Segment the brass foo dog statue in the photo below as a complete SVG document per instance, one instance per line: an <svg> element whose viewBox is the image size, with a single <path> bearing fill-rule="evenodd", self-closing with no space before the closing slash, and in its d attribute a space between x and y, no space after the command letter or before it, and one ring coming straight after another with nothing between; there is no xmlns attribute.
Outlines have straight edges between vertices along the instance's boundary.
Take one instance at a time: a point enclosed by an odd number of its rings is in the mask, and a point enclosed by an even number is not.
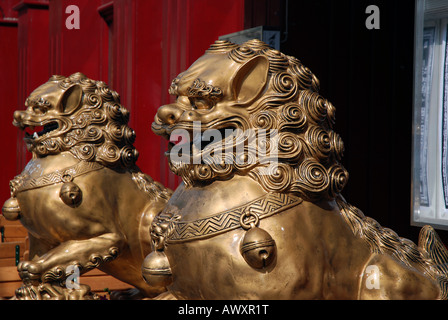
<svg viewBox="0 0 448 320"><path fill-rule="evenodd" d="M19 219L29 232L31 261L22 261L17 267L25 286L16 291L16 299L91 299L95 296L89 292L88 286L82 285L76 290L67 287L65 281L75 271L68 266L76 266L80 274L96 267L117 278L136 287L141 292L136 296L153 297L164 291L162 287L150 287L141 276L141 265L144 258L152 249L148 231L153 219L164 207L172 192L142 173L136 165L138 153L133 146L135 133L128 125L129 111L122 107L117 93L109 89L104 82L91 80L79 72L68 77L54 76L46 83L37 88L26 100L26 111L15 111L13 124L21 129L36 130L33 134L25 133L25 141L28 149L33 155L23 172L10 183L12 197L4 203L2 212L7 219ZM39 133L37 127L43 127Z"/></svg>
<svg viewBox="0 0 448 320"><path fill-rule="evenodd" d="M156 249L144 260L143 273L148 283L168 285L169 294L182 299L447 299L447 251L432 228L427 226L421 230L418 246L411 241L400 237L346 202L340 194L348 180L348 174L340 163L343 151L343 142L332 129L335 119L335 107L320 95L318 79L299 60L275 50L258 40L252 40L240 45L218 40L186 71L173 80L169 92L177 97L175 102L159 108L152 126L154 132L170 140L169 162L171 170L184 180L173 194L166 207L153 221L151 236Z"/></svg>

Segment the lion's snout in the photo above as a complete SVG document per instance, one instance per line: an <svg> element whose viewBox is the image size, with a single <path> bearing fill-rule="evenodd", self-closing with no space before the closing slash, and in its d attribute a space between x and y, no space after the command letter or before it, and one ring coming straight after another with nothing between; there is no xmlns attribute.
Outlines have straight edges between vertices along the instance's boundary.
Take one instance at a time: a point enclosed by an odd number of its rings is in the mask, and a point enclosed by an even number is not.
<svg viewBox="0 0 448 320"><path fill-rule="evenodd" d="M170 126L182 123L187 126L192 126L194 122L198 122L202 124L202 125L208 123L215 121L221 116L222 112L216 111L218 109L210 110L203 110L192 108L188 109L175 103L161 106L158 110L155 119L154 124L157 126Z"/></svg>
<svg viewBox="0 0 448 320"><path fill-rule="evenodd" d="M17 110L17 111L14 112L13 119L13 125L17 127L23 127L23 122L25 114L25 113L26 112Z"/></svg>
<svg viewBox="0 0 448 320"><path fill-rule="evenodd" d="M157 118L164 124L171 125L175 123L179 120L182 115L183 111L174 104L166 104L168 105L161 106L158 110L156 116L156 120Z"/></svg>
<svg viewBox="0 0 448 320"><path fill-rule="evenodd" d="M13 125L20 128L24 129L27 125L38 125L44 121L46 119L42 116L38 116L27 111L25 111L18 110L14 112L13 117Z"/></svg>

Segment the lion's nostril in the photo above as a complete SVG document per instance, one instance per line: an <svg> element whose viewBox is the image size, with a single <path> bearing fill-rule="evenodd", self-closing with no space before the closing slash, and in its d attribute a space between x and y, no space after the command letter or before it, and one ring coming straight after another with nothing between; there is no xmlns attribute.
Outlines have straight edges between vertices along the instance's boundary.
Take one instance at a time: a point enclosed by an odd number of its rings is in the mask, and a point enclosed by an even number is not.
<svg viewBox="0 0 448 320"><path fill-rule="evenodd" d="M160 107L157 113L158 118L163 122L170 125L176 122L180 117L182 113L182 112L177 106L173 105L165 105L161 107Z"/></svg>
<svg viewBox="0 0 448 320"><path fill-rule="evenodd" d="M161 116L162 121L168 124L173 124L176 120L176 118L174 114L167 114L166 116L162 117Z"/></svg>

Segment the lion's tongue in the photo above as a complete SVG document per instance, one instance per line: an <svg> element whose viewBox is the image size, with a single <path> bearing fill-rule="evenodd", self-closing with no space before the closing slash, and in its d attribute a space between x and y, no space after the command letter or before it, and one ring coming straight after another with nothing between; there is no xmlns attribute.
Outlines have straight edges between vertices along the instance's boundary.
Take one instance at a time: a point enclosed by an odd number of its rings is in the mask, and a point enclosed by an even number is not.
<svg viewBox="0 0 448 320"><path fill-rule="evenodd" d="M181 145L186 143L190 143L190 137L188 133L183 133L172 133L170 136L170 137L169 141L175 145Z"/></svg>
<svg viewBox="0 0 448 320"><path fill-rule="evenodd" d="M43 131L44 129L44 127L43 126L39 126L33 127L34 126L30 126L25 128L25 132L30 136L33 136L34 138L38 137L38 133Z"/></svg>

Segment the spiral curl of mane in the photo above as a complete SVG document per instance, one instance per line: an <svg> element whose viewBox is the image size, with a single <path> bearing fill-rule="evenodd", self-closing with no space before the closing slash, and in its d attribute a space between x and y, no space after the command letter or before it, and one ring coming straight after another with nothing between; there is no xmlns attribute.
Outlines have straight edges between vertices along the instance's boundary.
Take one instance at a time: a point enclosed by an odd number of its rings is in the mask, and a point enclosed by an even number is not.
<svg viewBox="0 0 448 320"><path fill-rule="evenodd" d="M65 122L63 133L45 140L37 148L43 154L53 154L69 150L76 158L86 161L95 161L105 166L113 168L130 168L134 167L139 155L133 144L136 136L134 130L128 126L129 116L129 111L120 104L120 98L118 93L110 89L105 82L88 79L84 74L78 72L67 77L57 75L51 77L49 81L57 81L60 88L67 89L74 85L80 85L83 92L81 106L67 119L58 119Z"/></svg>
<svg viewBox="0 0 448 320"><path fill-rule="evenodd" d="M335 108L330 102L319 94L320 83L316 76L301 61L294 57L286 55L270 47L260 40L250 40L238 46L228 42L212 45L211 50L219 47L221 53L227 51L228 58L242 64L257 55L266 57L269 61L269 83L265 94L252 105L248 107L251 125L256 129L278 129L278 166L271 166L275 172L266 175L267 170L271 170L269 165L259 165L249 171L240 171L258 181L267 191L288 192L293 192L310 201L321 199L334 199L344 188L348 179L348 173L340 162L342 158L344 149L342 140L338 134L333 131L333 126L335 122Z"/></svg>

